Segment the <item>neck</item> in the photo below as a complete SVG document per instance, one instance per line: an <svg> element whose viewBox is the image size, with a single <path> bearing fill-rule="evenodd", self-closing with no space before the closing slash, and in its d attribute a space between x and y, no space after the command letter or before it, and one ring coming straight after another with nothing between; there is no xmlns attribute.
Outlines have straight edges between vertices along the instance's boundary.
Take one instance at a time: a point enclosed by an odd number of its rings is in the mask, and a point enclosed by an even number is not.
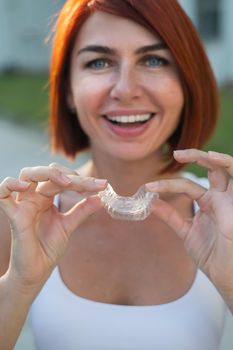
<svg viewBox="0 0 233 350"><path fill-rule="evenodd" d="M94 151L92 155L92 160L89 165L88 173L92 176L100 178L106 178L116 192L120 195L127 196L131 196L137 191L139 187L145 183L150 182L163 177L170 177L169 174L160 175L160 172L164 165L162 158L161 152L154 154L142 159L138 160L127 161L120 159L116 159L105 154L98 154Z"/></svg>

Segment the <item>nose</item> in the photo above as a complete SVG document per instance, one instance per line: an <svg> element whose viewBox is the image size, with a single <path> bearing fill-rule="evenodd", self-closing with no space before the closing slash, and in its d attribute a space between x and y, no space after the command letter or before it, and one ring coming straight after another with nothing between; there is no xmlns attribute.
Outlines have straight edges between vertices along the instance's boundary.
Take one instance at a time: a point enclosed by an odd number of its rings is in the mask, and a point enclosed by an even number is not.
<svg viewBox="0 0 233 350"><path fill-rule="evenodd" d="M125 102L137 99L140 97L141 93L140 82L134 69L128 65L124 65L126 66L119 67L115 74L114 81L111 89L111 93L110 94L112 98Z"/></svg>

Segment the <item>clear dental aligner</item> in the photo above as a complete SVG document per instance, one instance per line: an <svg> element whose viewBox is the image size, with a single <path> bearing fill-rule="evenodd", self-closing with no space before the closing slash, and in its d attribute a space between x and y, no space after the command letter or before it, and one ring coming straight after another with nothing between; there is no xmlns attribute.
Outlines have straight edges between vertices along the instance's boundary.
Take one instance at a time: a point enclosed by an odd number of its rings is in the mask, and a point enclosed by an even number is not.
<svg viewBox="0 0 233 350"><path fill-rule="evenodd" d="M109 183L105 190L98 193L98 194L102 201L105 205L105 208L110 215L114 218L118 219L131 220L144 220L150 214L151 210L151 204L154 199L158 197L159 194L147 191L144 185L140 187L136 193L132 197L119 196L113 189Z"/></svg>

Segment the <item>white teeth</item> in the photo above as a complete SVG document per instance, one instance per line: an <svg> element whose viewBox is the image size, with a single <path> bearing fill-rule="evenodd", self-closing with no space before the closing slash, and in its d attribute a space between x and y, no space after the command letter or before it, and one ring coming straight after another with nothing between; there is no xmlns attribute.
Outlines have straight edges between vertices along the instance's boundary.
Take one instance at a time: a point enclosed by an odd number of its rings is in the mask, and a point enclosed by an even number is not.
<svg viewBox="0 0 233 350"><path fill-rule="evenodd" d="M143 115L138 115L120 116L106 116L108 120L113 121L115 121L121 123L130 123L141 122L149 120L151 118L152 114L141 114Z"/></svg>

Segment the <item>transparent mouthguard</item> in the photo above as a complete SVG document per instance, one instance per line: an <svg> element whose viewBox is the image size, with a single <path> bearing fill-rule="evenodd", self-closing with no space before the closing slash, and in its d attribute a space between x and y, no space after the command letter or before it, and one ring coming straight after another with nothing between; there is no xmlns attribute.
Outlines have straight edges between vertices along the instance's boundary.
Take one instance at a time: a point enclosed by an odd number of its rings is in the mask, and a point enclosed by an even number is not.
<svg viewBox="0 0 233 350"><path fill-rule="evenodd" d="M154 199L157 198L159 194L147 191L144 185L140 187L136 193L132 197L119 196L113 189L109 183L105 190L98 193L99 197L105 205L105 208L110 215L114 218L118 219L131 220L142 220L146 219L151 212L151 204Z"/></svg>

